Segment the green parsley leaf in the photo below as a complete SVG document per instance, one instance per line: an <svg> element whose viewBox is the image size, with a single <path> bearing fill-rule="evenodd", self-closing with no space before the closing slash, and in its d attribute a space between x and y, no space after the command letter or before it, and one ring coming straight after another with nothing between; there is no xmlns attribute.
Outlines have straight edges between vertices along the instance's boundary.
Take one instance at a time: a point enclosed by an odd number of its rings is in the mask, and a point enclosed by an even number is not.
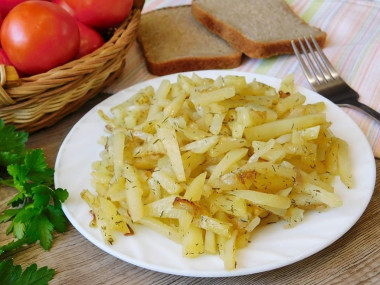
<svg viewBox="0 0 380 285"><path fill-rule="evenodd" d="M30 196L32 187L40 185L53 185L53 178L54 170L47 165L42 149L35 149L27 152L25 156L22 164L12 164L7 167L8 173L13 177L14 183L14 187L17 189L27 197Z"/></svg>
<svg viewBox="0 0 380 285"><path fill-rule="evenodd" d="M53 238L52 233L54 229L54 226L49 220L46 216L41 216L38 220L38 226L39 238L41 246L46 250L48 250L50 248L52 241Z"/></svg>
<svg viewBox="0 0 380 285"><path fill-rule="evenodd" d="M31 244L35 242L35 239L34 241L27 238L21 238L23 239L18 239L10 242L7 244L0 247L0 255L6 252L11 251L13 250L21 247L25 244Z"/></svg>
<svg viewBox="0 0 380 285"><path fill-rule="evenodd" d="M69 195L68 194L67 190L60 188L56 188L53 194L55 196L53 196L55 204L56 205L58 206L61 203L65 202Z"/></svg>
<svg viewBox="0 0 380 285"><path fill-rule="evenodd" d="M4 261L3 260L0 264L0 274L1 278L0 280L2 284L13 284L20 278L22 271L22 270L21 266L15 266L14 267L12 258Z"/></svg>
<svg viewBox="0 0 380 285"><path fill-rule="evenodd" d="M7 251L13 250L27 244L31 244L40 240L40 245L46 250L50 249L53 237L53 231L64 232L66 228L67 221L61 207L62 203L68 198L68 193L64 188L53 189L54 179L54 170L48 166L42 149L25 149L25 143L29 134L22 132L17 132L13 126L5 126L2 120L0 119L0 175L5 177L0 177L0 184L16 188L19 192L7 203L14 209L8 209L0 214L0 223L11 222L5 231L7 235L12 234L17 239L7 244L0 247L0 255ZM4 176L1 170L1 166L5 166L7 171L7 176Z"/></svg>
<svg viewBox="0 0 380 285"><path fill-rule="evenodd" d="M10 164L16 163L23 159L25 148L25 144L29 135L25 132L19 132L15 131L15 126L6 126L0 118L0 166L6 166Z"/></svg>
<svg viewBox="0 0 380 285"><path fill-rule="evenodd" d="M40 214L40 209L35 208L29 205L26 207L21 209L21 211L17 214L13 220L12 224L13 226L13 233L16 238L20 239L24 237L26 231L30 231L29 228L31 227L32 221L34 217L38 217Z"/></svg>
<svg viewBox="0 0 380 285"><path fill-rule="evenodd" d="M12 205L13 207L17 207L17 206L22 204L24 202L25 196L24 194L19 192L19 193L16 194L8 203L8 205Z"/></svg>
<svg viewBox="0 0 380 285"><path fill-rule="evenodd" d="M62 233L66 231L66 227L67 223L66 222L66 218L64 213L60 207L55 207L51 205L48 205L47 208L47 216L49 220L54 226L57 231Z"/></svg>
<svg viewBox="0 0 380 285"><path fill-rule="evenodd" d="M20 210L21 209L8 209L4 211L2 215L0 215L0 223L4 223L8 221L14 217Z"/></svg>
<svg viewBox="0 0 380 285"><path fill-rule="evenodd" d="M37 269L37 265L33 264L28 267L22 273L22 269L20 265L14 265L12 259L8 259L0 263L0 284L5 285L41 285L48 284L49 281L52 280L53 276L55 273L55 269L50 269L46 266L39 269Z"/></svg>
<svg viewBox="0 0 380 285"><path fill-rule="evenodd" d="M33 207L37 209L42 209L46 208L50 201L53 190L49 187L44 185L41 185L34 187L30 190L33 194Z"/></svg>

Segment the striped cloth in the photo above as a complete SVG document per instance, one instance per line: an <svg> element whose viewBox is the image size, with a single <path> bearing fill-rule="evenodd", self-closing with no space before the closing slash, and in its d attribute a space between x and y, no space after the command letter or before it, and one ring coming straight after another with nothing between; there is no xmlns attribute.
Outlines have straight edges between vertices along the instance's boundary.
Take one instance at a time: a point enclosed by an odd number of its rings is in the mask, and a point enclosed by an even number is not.
<svg viewBox="0 0 380 285"><path fill-rule="evenodd" d="M327 40L324 50L327 56L345 81L360 94L360 101L365 104L380 112L380 1L360 0L286 0L296 14L312 25L320 28L327 33ZM235 70L263 74L280 78L290 73L295 75L296 84L309 88L310 87L294 55L285 55L262 60L252 59L245 57L241 66ZM133 56L128 57L128 63L124 74L110 92L114 92L134 84L155 77L147 71L141 51L136 44L130 52ZM359 126L367 137L369 142L372 147L375 157L380 158L380 124L360 112L347 108L343 108ZM163 7L190 4L190 0L146 0L143 13Z"/></svg>

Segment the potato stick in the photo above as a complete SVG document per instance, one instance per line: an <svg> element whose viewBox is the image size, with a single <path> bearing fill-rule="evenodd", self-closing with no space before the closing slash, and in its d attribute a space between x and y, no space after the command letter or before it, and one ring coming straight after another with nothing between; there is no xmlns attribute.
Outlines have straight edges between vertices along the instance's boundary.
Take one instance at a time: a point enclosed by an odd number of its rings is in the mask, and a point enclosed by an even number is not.
<svg viewBox="0 0 380 285"><path fill-rule="evenodd" d="M280 209L273 207L269 206L265 206L261 205L262 208L280 217L283 217L284 218L287 212L287 209Z"/></svg>
<svg viewBox="0 0 380 285"><path fill-rule="evenodd" d="M169 92L171 87L170 81L166 80L163 80L160 85L155 94L153 99L154 103L150 107L149 112L147 117L147 121L152 121L156 115L160 112L163 107L162 101L165 99Z"/></svg>
<svg viewBox="0 0 380 285"><path fill-rule="evenodd" d="M182 154L182 159L185 170L185 174L187 179L191 174L194 169L198 166L202 164L206 159L205 155L193 153L191 151L187 151Z"/></svg>
<svg viewBox="0 0 380 285"><path fill-rule="evenodd" d="M284 115L284 114L295 107L295 106L303 104L305 102L306 98L305 96L297 92L290 94L290 96L283 98L280 99L275 108L277 112L280 116Z"/></svg>
<svg viewBox="0 0 380 285"><path fill-rule="evenodd" d="M339 175L342 181L346 186L348 188L352 188L354 184L353 182L353 178L351 172L351 165L349 149L348 144L344 141L340 139L338 139L339 150L338 151L338 169Z"/></svg>
<svg viewBox="0 0 380 285"><path fill-rule="evenodd" d="M194 153L205 153L215 145L216 145L219 139L219 136L212 136L199 140L195 141L186 145L182 147L181 146L181 151L191 151Z"/></svg>
<svg viewBox="0 0 380 285"><path fill-rule="evenodd" d="M293 189L292 187L289 187L278 191L277 194L278 195L286 197L288 197Z"/></svg>
<svg viewBox="0 0 380 285"><path fill-rule="evenodd" d="M150 217L144 217L139 220L139 223L153 230L177 243L181 243L182 239L182 238L178 231L174 228L156 218Z"/></svg>
<svg viewBox="0 0 380 285"><path fill-rule="evenodd" d="M265 193L252 190L231 190L233 191L229 191L226 193L239 197L243 198L255 204L260 205L268 206L280 209L286 209L290 207L291 201L289 198L273 194Z"/></svg>
<svg viewBox="0 0 380 285"><path fill-rule="evenodd" d="M261 219L260 218L256 216L256 217L253 218L247 226L246 229L248 232L252 232L260 223Z"/></svg>
<svg viewBox="0 0 380 285"><path fill-rule="evenodd" d="M214 135L218 135L220 132L223 125L223 122L226 115L225 113L221 114L214 114L212 122L210 126L210 130L208 131Z"/></svg>
<svg viewBox="0 0 380 285"><path fill-rule="evenodd" d="M199 201L203 193L205 181L207 173L208 172L203 172L195 178L194 179L188 186L184 195L184 198L191 201Z"/></svg>
<svg viewBox="0 0 380 285"><path fill-rule="evenodd" d="M217 208L229 214L234 216L246 218L248 216L248 212L246 200L232 195L228 195L223 194L219 195L214 195L214 196L211 200L212 205L218 206L217 207Z"/></svg>
<svg viewBox="0 0 380 285"><path fill-rule="evenodd" d="M236 246L235 244L238 233L238 232L236 229L232 234L230 238L226 241L224 251L224 269L229 270L231 270L236 268Z"/></svg>
<svg viewBox="0 0 380 285"><path fill-rule="evenodd" d="M122 169L124 161L124 145L125 137L123 133L121 132L115 132L111 138L111 143L112 153L114 164L114 176L116 179L121 176L122 172Z"/></svg>
<svg viewBox="0 0 380 285"><path fill-rule="evenodd" d="M329 192L322 188L312 184L306 183L304 186L303 191L307 194L309 194L315 197L314 199L327 205L331 207L338 207L342 205L342 200L339 196L334 193Z"/></svg>
<svg viewBox="0 0 380 285"><path fill-rule="evenodd" d="M326 121L326 117L324 113L318 113L299 117L282 119L275 121L256 126L250 127L245 129L244 134L247 139L251 140L257 140L266 141L272 138L276 138L280 136L285 134L290 133L294 130L298 130L307 128L322 124Z"/></svg>
<svg viewBox="0 0 380 285"><path fill-rule="evenodd" d="M144 215L144 211L143 207L142 198L143 191L135 169L132 165L125 165L123 173L124 177L126 181L126 196L128 208L131 217L133 222L140 220Z"/></svg>
<svg viewBox="0 0 380 285"><path fill-rule="evenodd" d="M81 198L85 200L91 208L93 211L96 217L96 222L97 226L101 229L101 231L104 241L108 244L112 245L114 241L114 237L112 233L112 229L111 226L107 225L106 219L100 207L100 203L99 199L88 190L83 190L81 193Z"/></svg>
<svg viewBox="0 0 380 285"><path fill-rule="evenodd" d="M236 139L242 138L244 132L245 126L246 125L241 124L236 121L230 121L232 122L228 122L228 124L227 124L231 131L233 139L234 138L238 138Z"/></svg>
<svg viewBox="0 0 380 285"><path fill-rule="evenodd" d="M245 177L244 173L226 173L218 179L212 180L208 180L207 184L211 187L216 188L220 190L233 190L244 189L248 189L251 183L245 179L240 177Z"/></svg>
<svg viewBox="0 0 380 285"><path fill-rule="evenodd" d="M338 141L334 138L333 138L329 141L329 145L326 150L325 159L326 170L330 173L334 174L338 174L338 163L339 145Z"/></svg>
<svg viewBox="0 0 380 285"><path fill-rule="evenodd" d="M240 160L247 154L248 150L247 148L239 148L241 149L237 149L229 151L216 166L213 171L209 179L209 182L218 178L223 174L235 163Z"/></svg>
<svg viewBox="0 0 380 285"><path fill-rule="evenodd" d="M181 155L178 144L176 135L175 130L168 125L164 125L159 127L157 133L158 137L164 145L171 163L173 170L176 175L178 182L186 181L186 178L182 160Z"/></svg>
<svg viewBox="0 0 380 285"><path fill-rule="evenodd" d="M152 175L152 176L162 187L164 189L170 194L178 194L183 189L181 185L175 181L175 179L169 175L169 174L164 171L154 171Z"/></svg>
<svg viewBox="0 0 380 285"><path fill-rule="evenodd" d="M281 177L291 178L289 179L295 180L296 174L296 172L294 168L271 162L259 161L261 162L253 162L251 163L249 162L240 168L239 168L237 172L243 172L256 171L263 174L269 173L277 175Z"/></svg>
<svg viewBox="0 0 380 285"><path fill-rule="evenodd" d="M320 187L329 192L334 192L334 190L333 186L321 180L313 175L301 170L299 170L299 172L301 176L303 181L309 183L314 184Z"/></svg>
<svg viewBox="0 0 380 285"><path fill-rule="evenodd" d="M171 101L171 103L164 108L163 112L166 117L173 117L177 116L181 109L186 97L186 93L182 91L180 91L178 95Z"/></svg>
<svg viewBox="0 0 380 285"><path fill-rule="evenodd" d="M209 133L205 131L192 127L187 127L180 130L179 131L186 137L191 140L195 140L194 141L203 139L207 137L209 137Z"/></svg>
<svg viewBox="0 0 380 285"><path fill-rule="evenodd" d="M118 211L116 206L109 200L102 197L99 198L100 206L101 210L104 215L107 225L113 229L118 231L124 234L126 234L130 233L130 230L128 226L127 221L124 216L121 215Z"/></svg>
<svg viewBox="0 0 380 285"><path fill-rule="evenodd" d="M320 128L321 128L319 124L318 126L307 128L300 131L301 135L302 138L306 140L310 140L317 139L319 134Z"/></svg>
<svg viewBox="0 0 380 285"><path fill-rule="evenodd" d="M288 223L287 227L293 227L295 226L303 220L304 210L299 208L294 207L290 207L288 210L285 218Z"/></svg>
<svg viewBox="0 0 380 285"><path fill-rule="evenodd" d="M212 254L216 254L217 252L216 235L216 234L210 231L206 231L205 234L205 252Z"/></svg>
<svg viewBox="0 0 380 285"><path fill-rule="evenodd" d="M231 229L232 225L215 218L210 217L205 215L201 215L200 218L194 218L193 223L197 226L206 230L212 231L216 234L226 237L230 237L231 235Z"/></svg>
<svg viewBox="0 0 380 285"><path fill-rule="evenodd" d="M275 144L275 140L274 139L270 139L270 140L263 145L264 146L258 147L259 146L255 144L255 141L252 142L252 145L254 149L254 154L249 158L248 163L252 163L258 161L260 157L266 153L273 148Z"/></svg>
<svg viewBox="0 0 380 285"><path fill-rule="evenodd" d="M213 103L219 102L232 97L235 96L235 88L233 87L224 87L226 88L221 88L216 90L205 92L193 92L190 96L190 100L196 105L207 105Z"/></svg>
<svg viewBox="0 0 380 285"><path fill-rule="evenodd" d="M229 151L235 149L239 148L248 147L250 146L247 140L243 138L238 139L236 138L221 136L218 141L216 145L212 148L208 152L211 157L216 157Z"/></svg>
<svg viewBox="0 0 380 285"><path fill-rule="evenodd" d="M199 228L192 225L191 224L185 233L182 240L182 252L183 256L189 257L193 258L198 256L204 252L204 242L202 234L202 229Z"/></svg>
<svg viewBox="0 0 380 285"><path fill-rule="evenodd" d="M145 214L147 214L152 215L156 217L160 217L161 216L163 212L168 211L172 208L173 208L173 203L176 197L175 195L171 195L166 197L155 201L145 205L144 207L145 209Z"/></svg>

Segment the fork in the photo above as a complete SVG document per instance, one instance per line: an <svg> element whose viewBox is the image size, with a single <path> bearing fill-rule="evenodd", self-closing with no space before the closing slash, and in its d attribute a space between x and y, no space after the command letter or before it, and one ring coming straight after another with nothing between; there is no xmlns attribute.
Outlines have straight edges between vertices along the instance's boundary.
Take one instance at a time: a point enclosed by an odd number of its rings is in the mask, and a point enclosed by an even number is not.
<svg viewBox="0 0 380 285"><path fill-rule="evenodd" d="M304 60L294 40L291 41L292 47L305 75L307 78L310 84L316 92L327 98L337 105L352 108L366 113L379 122L380 122L380 113L366 105L358 101L360 95L350 87L339 75L325 55L316 41L313 36L310 36L311 42L305 37L303 38L304 44L300 38L297 41L308 64L308 66ZM304 43L306 43L306 48Z"/></svg>

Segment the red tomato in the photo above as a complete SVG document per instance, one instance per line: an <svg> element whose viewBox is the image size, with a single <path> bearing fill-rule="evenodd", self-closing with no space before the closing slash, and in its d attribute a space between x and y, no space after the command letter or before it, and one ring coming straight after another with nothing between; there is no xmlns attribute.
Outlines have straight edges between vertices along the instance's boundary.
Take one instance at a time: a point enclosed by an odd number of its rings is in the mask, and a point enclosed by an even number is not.
<svg viewBox="0 0 380 285"><path fill-rule="evenodd" d="M11 9L12 9L17 5L23 2L27 1L29 0L0 0L0 14L4 17L8 14Z"/></svg>
<svg viewBox="0 0 380 285"><path fill-rule="evenodd" d="M83 24L78 21L77 22L80 34L80 45L78 53L76 57L77 58L83 57L84 56L92 52L104 44L104 41L102 37L98 32L84 24Z"/></svg>
<svg viewBox="0 0 380 285"><path fill-rule="evenodd" d="M14 66L10 60L9 59L7 55L4 50L5 49L0 48L0 64L2 64L10 66ZM24 75L21 71L16 69L17 73L18 73L19 77L23 77Z"/></svg>
<svg viewBox="0 0 380 285"><path fill-rule="evenodd" d="M1 14L0 15L0 36L1 34L1 28L3 20ZM1 46L1 40L0 42L0 48Z"/></svg>
<svg viewBox="0 0 380 285"><path fill-rule="evenodd" d="M52 0L52 2L58 5L64 9L68 12L73 16L75 16L74 12L70 6L64 1L66 0Z"/></svg>
<svg viewBox="0 0 380 285"><path fill-rule="evenodd" d="M8 14L11 9L17 5L22 2L23 2L28 0L1 0L0 3L0 14L4 17Z"/></svg>
<svg viewBox="0 0 380 285"><path fill-rule="evenodd" d="M75 19L67 12L57 5L49 2L39 1L27 1L13 8L4 20L1 32L1 39L2 45L9 58L16 68L29 75L45 72L55 67L63 64L73 59L78 52L80 40L79 35L79 30Z"/></svg>
<svg viewBox="0 0 380 285"><path fill-rule="evenodd" d="M9 59L7 55L3 49L1 47L0 49L0 64L9 65L13 65Z"/></svg>
<svg viewBox="0 0 380 285"><path fill-rule="evenodd" d="M64 0L73 10L77 19L83 23L89 26L97 28L106 28L115 26L119 24L126 19L130 12L133 4L133 0Z"/></svg>

